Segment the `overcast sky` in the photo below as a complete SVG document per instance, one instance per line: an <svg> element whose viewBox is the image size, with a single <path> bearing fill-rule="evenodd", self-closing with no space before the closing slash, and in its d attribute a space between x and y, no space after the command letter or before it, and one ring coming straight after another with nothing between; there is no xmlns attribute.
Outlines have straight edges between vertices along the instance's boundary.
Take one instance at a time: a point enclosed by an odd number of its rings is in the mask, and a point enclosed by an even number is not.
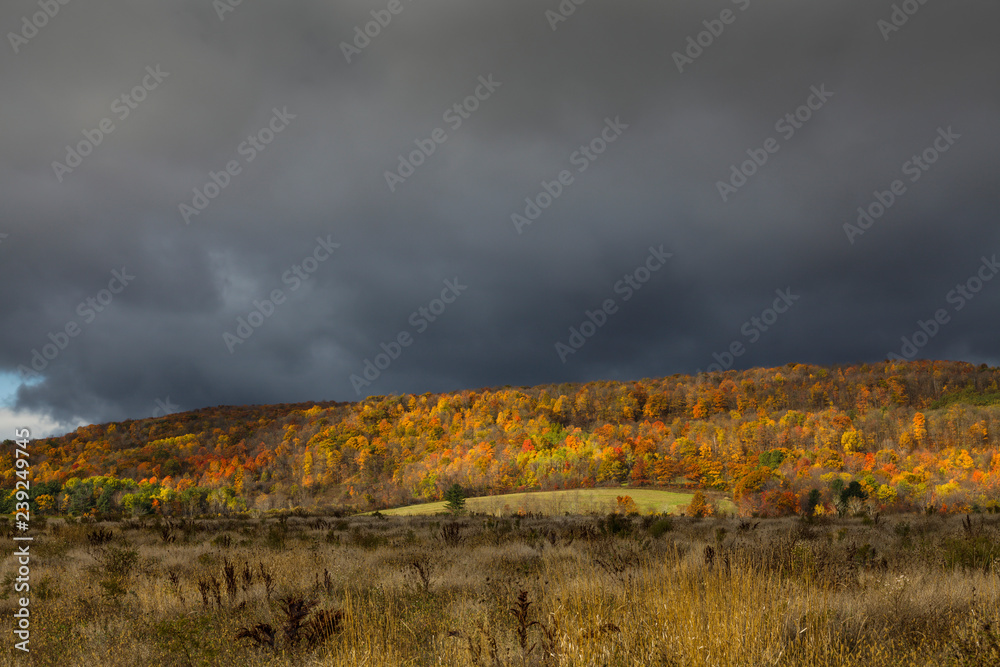
<svg viewBox="0 0 1000 667"><path fill-rule="evenodd" d="M999 6L983 0L902 4L856 0L824 3L777 0L561 3L555 0L243 3L233 8L221 0L55 2L15 0L2 3L0 181L0 429L30 426L38 436L96 423L217 405L355 399L368 395L605 379L637 379L723 367L876 361L895 355L998 363L1000 286L992 259L1000 250L1000 76Z"/></svg>

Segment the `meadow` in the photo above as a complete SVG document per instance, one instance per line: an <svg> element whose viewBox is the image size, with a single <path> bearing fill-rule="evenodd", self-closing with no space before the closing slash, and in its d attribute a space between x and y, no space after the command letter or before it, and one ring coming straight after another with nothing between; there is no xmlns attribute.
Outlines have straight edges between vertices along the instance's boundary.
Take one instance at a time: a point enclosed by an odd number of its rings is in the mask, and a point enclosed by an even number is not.
<svg viewBox="0 0 1000 667"><path fill-rule="evenodd" d="M628 488L587 488L555 491L539 491L467 498L466 509L477 514L504 515L525 513L552 515L600 513L617 510L617 498L627 496L634 501L640 513L683 514L694 494L654 489ZM395 508L381 511L382 514L393 516L432 515L444 512L446 508L445 500Z"/></svg>
<svg viewBox="0 0 1000 667"><path fill-rule="evenodd" d="M275 516L173 520L152 518L107 522L54 519L36 521L31 577L31 654L12 649L15 562L9 529L3 548L2 636L7 637L0 664L67 665L464 665L492 667L506 665L1000 665L1000 516L930 514L804 519L704 518L606 512L586 515Z"/></svg>

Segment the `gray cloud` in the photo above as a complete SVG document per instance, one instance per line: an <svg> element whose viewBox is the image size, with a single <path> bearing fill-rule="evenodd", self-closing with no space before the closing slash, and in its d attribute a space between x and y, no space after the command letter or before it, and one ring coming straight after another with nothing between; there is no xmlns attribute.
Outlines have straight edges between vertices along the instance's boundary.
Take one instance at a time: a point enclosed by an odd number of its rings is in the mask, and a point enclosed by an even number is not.
<svg viewBox="0 0 1000 667"><path fill-rule="evenodd" d="M348 64L339 45L386 3L241 5L220 21L210 2L67 4L15 54L8 39L2 57L5 132L0 140L0 234L1 371L14 372L72 321L81 329L43 370L44 381L20 387L15 407L67 423L149 416L167 395L179 407L356 398L350 378L403 330L415 339L364 393L421 392L496 385L656 376L705 368L734 341L749 343L740 326L769 307L776 289L789 287L802 297L734 365L880 360L945 303L947 292L974 275L981 257L999 251L997 176L1000 46L992 35L1000 9L984 2L927 3L886 41L875 23L891 14L892 3L731 3L585 3L553 32L543 13L559 3L516 1L486 6L404 1L404 10ZM996 363L1000 282L987 284L918 355ZM939 127L951 127L962 137L852 245L842 227L901 175L902 164L931 144ZM553 347L607 298L617 298L618 311L563 365ZM575 181L520 235L510 217L567 168ZM440 126L449 138L392 193L384 174ZM674 256L627 303L613 286L662 243ZM715 185L773 136L781 148L724 203ZM107 116L116 127L60 184L51 166ZM233 159L242 169L188 226L177 209ZM231 354L222 338L277 288L286 301ZM727 8L736 19L680 74L672 56ZM408 318L456 277L470 287L419 335ZM502 85L454 131L441 115L491 73ZM570 157L616 116L630 127L580 174ZM90 323L77 309L124 266L137 277ZM822 84L835 94L788 140L774 126ZM297 289L282 277L329 235L341 247ZM297 116L250 163L238 148L268 123L276 107ZM111 105L158 65L170 74L122 119ZM0 9L0 29L17 32L38 5L20 1Z"/></svg>

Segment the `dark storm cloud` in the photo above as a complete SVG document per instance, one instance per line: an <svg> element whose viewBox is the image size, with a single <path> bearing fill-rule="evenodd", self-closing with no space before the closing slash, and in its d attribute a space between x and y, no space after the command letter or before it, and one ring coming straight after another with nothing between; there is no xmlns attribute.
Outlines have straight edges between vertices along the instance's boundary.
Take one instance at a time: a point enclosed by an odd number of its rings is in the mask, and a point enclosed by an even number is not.
<svg viewBox="0 0 1000 667"><path fill-rule="evenodd" d="M886 39L876 22L892 18L889 2L586 2L553 30L545 13L558 2L459 3L403 0L402 10L347 64L341 44L389 3L240 5L220 18L211 2L66 4L25 42L8 37L2 57L4 130L0 155L0 256L1 370L14 373L70 324L80 327L33 382L20 388L15 409L68 423L148 416L168 399L185 410L207 405L357 398L350 378L405 331L414 341L362 393L422 392L492 385L650 377L705 368L737 341L747 350L733 365L881 360L941 307L951 316L918 355L995 362L1000 280L987 284L958 311L948 292L976 275L982 256L1000 252L996 176L999 45L992 34L1000 9L985 2L897 3L920 8ZM850 242L844 228L897 178L907 187L883 216ZM616 312L563 364L555 347L609 298ZM448 137L392 192L384 176L439 127ZM773 138L780 148L724 202L717 184ZM536 220L518 230L512 220L566 169L574 179ZM933 144L941 127L961 136L913 183L902 165ZM106 117L116 126L71 173L52 168ZM224 338L276 289L284 298L243 343L225 343ZM672 255L627 302L620 286L662 244ZM19 34L40 6L19 0L0 9L0 29ZM819 88L833 93L789 136L774 124L808 102ZM573 153L602 133L608 119L628 128L591 161ZM789 290L800 298L765 331L751 322L774 304L776 290ZM212 180L226 185L187 225L180 209ZM433 323L421 313L455 279L467 286ZM478 90L483 98L457 129L442 114ZM676 54L721 27L708 45L678 71ZM249 134L283 125L263 151L246 144ZM123 119L119 97L145 82L148 87ZM118 293L101 295L117 270L136 276ZM323 241L340 245L324 262L314 253ZM295 266L316 270L299 284ZM487 96L479 77L499 82ZM232 161L240 173L220 177Z"/></svg>

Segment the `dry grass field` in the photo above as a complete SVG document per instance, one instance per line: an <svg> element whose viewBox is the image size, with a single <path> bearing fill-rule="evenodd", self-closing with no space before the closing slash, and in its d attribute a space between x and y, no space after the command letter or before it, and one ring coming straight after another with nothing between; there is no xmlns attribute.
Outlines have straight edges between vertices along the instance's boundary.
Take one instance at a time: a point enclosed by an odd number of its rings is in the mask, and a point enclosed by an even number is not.
<svg viewBox="0 0 1000 667"><path fill-rule="evenodd" d="M808 524L798 519L751 520L642 516L302 517L84 523L49 520L32 545L31 656L13 650L14 558L7 538L2 569L3 664L132 666L137 665L480 665L750 665L1000 665L1000 516L923 516L835 519Z"/></svg>

